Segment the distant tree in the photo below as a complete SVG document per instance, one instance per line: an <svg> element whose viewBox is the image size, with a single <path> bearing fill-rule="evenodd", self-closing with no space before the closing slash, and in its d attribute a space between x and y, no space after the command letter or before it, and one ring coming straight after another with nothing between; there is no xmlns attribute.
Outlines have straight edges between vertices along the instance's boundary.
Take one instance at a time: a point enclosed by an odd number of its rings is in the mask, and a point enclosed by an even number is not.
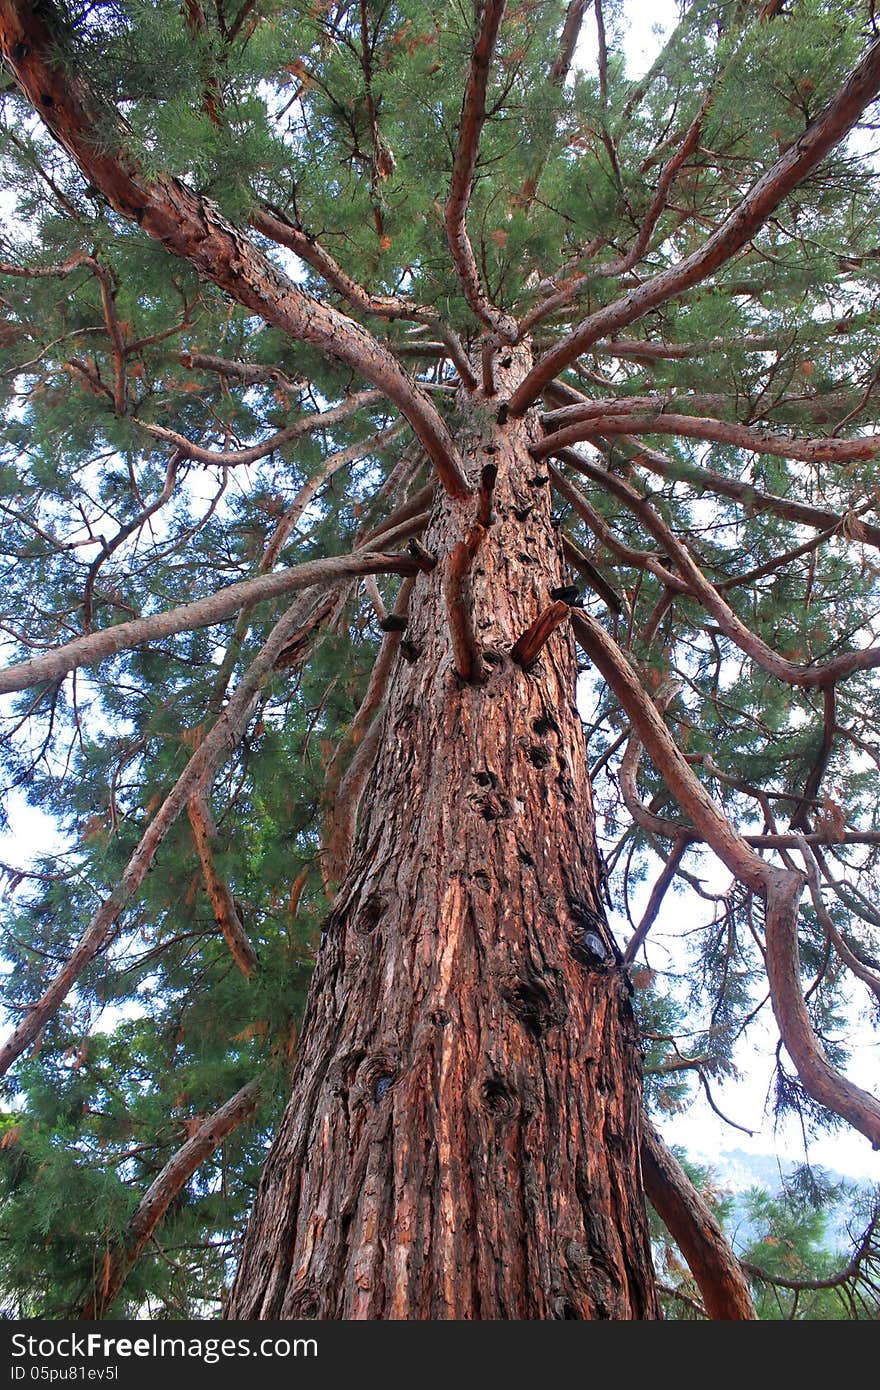
<svg viewBox="0 0 880 1390"><path fill-rule="evenodd" d="M752 1288L715 1215L649 1121L734 1069L734 1044L772 1010L780 1035L778 1098L809 1122L847 1122L880 1146L880 1103L842 1074L854 999L880 1000L877 769L880 762L877 286L880 244L872 104L880 91L875 6L846 0L690 0L645 77L628 76L621 38L645 10L603 0L427 5L418 0L0 0L2 179L11 213L0 245L0 441L6 778L70 832L65 853L7 869L7 1109L1 1143L5 1218L0 1277L12 1307L27 1312L261 1318L653 1318L660 1314L645 1195L686 1258L708 1317L753 1318ZM644 957L646 938L672 885L690 966L679 988ZM608 904L631 916L615 941ZM642 910L632 888L655 875Z"/></svg>

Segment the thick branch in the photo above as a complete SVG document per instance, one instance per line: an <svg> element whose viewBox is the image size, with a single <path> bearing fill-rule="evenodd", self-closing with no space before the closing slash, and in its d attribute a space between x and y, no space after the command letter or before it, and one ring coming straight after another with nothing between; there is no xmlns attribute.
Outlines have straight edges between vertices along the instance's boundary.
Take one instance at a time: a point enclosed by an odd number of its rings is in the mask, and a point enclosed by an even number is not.
<svg viewBox="0 0 880 1390"><path fill-rule="evenodd" d="M188 370L211 371L222 377L233 377L246 385L267 384L291 394L298 392L306 383L302 380L291 380L278 368L266 365L226 359L210 354L185 351L180 353L180 363ZM381 393L374 393L375 400L381 399ZM361 404L371 403L362 399Z"/></svg>
<svg viewBox="0 0 880 1390"><path fill-rule="evenodd" d="M169 1206L198 1168L217 1148L226 1137L254 1114L260 1097L259 1083L254 1081L247 1084L202 1123L196 1131L166 1164L145 1193L129 1224L127 1233L120 1247L114 1252L98 1286L90 1295L80 1315L85 1321L101 1318L120 1292L128 1273L163 1218Z"/></svg>
<svg viewBox="0 0 880 1390"><path fill-rule="evenodd" d="M505 6L506 0L485 0L482 11L479 34L472 54L469 74L459 124L459 138L445 212L446 233L454 267L467 302L478 319L508 341L516 334L516 321L501 312L490 302L482 285L473 250L466 227L466 217L475 177L480 137L486 117L486 94L493 53Z"/></svg>
<svg viewBox="0 0 880 1390"><path fill-rule="evenodd" d="M544 387L579 355L603 337L611 335L713 274L753 238L784 198L802 182L848 132L880 91L880 42L873 43L829 106L738 202L733 211L699 249L681 261L640 284L619 299L587 317L553 349L542 357L510 398L510 414L521 415L540 394Z"/></svg>
<svg viewBox="0 0 880 1390"><path fill-rule="evenodd" d="M573 610L569 604L561 600L556 600L541 612L532 624L518 639L510 651L511 659L525 670L533 666L553 632L568 619Z"/></svg>
<svg viewBox="0 0 880 1390"><path fill-rule="evenodd" d="M542 457L560 448L601 435L665 434L727 444L754 452L807 462L826 462L845 464L873 459L880 453L880 439L876 436L866 436L850 440L827 438L814 440L753 429L739 424L705 417L660 413L653 415L630 414L612 415L596 415L587 410L585 419L555 432L534 447L535 457Z"/></svg>
<svg viewBox="0 0 880 1390"><path fill-rule="evenodd" d="M754 1320L756 1315L748 1283L741 1266L707 1202L696 1189L674 1155L645 1116L642 1125L641 1161L646 1194L681 1251L699 1288L709 1317L715 1320Z"/></svg>
<svg viewBox="0 0 880 1390"><path fill-rule="evenodd" d="M444 588L448 622L452 642L454 667L461 680L474 684L484 678L485 670L480 647L473 627L469 578L470 570L486 528L478 522L474 524L467 538L456 544L451 553Z"/></svg>
<svg viewBox="0 0 880 1390"><path fill-rule="evenodd" d="M570 0L567 10L560 40L559 52L550 69L549 76L551 82L558 85L563 85L569 72L584 19L592 0Z"/></svg>
<svg viewBox="0 0 880 1390"><path fill-rule="evenodd" d="M40 12L26 0L0 0L0 48L18 83L50 131L119 215L132 219L173 254L188 260L200 273L241 304L292 337L307 342L332 359L344 362L380 389L407 417L451 496L463 499L469 492L453 440L430 399L418 389L393 355L361 324L303 292L212 205L177 178L162 174L151 179L124 148L123 129L117 117L115 141L106 134L107 116L82 79L68 80L57 56L59 36L51 31ZM103 129L100 146L93 139L94 128Z"/></svg>
<svg viewBox="0 0 880 1390"><path fill-rule="evenodd" d="M203 599L160 613L89 633L44 654L0 671L0 694L27 689L44 682L60 680L70 671L153 640L225 621L243 607L349 576L383 573L415 574L426 565L416 557L408 554L397 555L363 550L347 556L330 557L232 584Z"/></svg>

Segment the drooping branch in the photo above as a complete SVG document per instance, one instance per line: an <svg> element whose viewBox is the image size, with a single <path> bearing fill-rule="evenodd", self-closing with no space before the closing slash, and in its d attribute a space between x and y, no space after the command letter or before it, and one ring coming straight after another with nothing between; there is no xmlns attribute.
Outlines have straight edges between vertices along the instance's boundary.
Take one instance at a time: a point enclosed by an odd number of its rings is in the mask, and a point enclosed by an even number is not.
<svg viewBox="0 0 880 1390"><path fill-rule="evenodd" d="M445 211L445 229L454 267L468 305L479 320L509 342L516 334L515 320L497 309L489 300L482 284L466 224L466 219L476 171L480 137L486 117L486 93L495 44L507 0L484 0L478 36L472 53L469 74L459 124L459 137Z"/></svg>
<svg viewBox="0 0 880 1390"><path fill-rule="evenodd" d="M861 114L880 92L880 42L873 43L831 103L787 151L742 195L733 211L697 250L666 270L651 277L615 301L591 314L537 362L510 398L510 415L521 415L540 394L544 387L592 344L620 330L717 271L754 237L781 202L811 173L856 123Z"/></svg>
<svg viewBox="0 0 880 1390"><path fill-rule="evenodd" d="M202 786L193 793L188 802L188 815L205 885L214 913L217 924L236 964L244 976L249 979L258 967L258 956L243 926L232 894L226 882L218 872L214 856L212 842L216 837L216 827L210 809L206 787Z"/></svg>
<svg viewBox="0 0 880 1390"><path fill-rule="evenodd" d="M406 416L451 496L464 498L469 492L452 436L428 396L415 385L394 356L361 324L302 291L211 203L178 179L161 173L151 178L125 148L124 131L117 115L114 136L108 134L109 114L81 78L69 79L58 61L58 46L64 39L48 26L44 12L23 0L0 0L0 48L20 87L50 131L117 213L138 223L145 232L182 258L236 301L293 338L307 342L328 357L345 363L381 390ZM103 129L100 146L92 138L95 127Z"/></svg>
<svg viewBox="0 0 880 1390"><path fill-rule="evenodd" d="M609 583L592 562L568 535L563 535L562 540L563 553L567 562L576 569L612 612L619 615L627 609L627 603L623 596Z"/></svg>
<svg viewBox="0 0 880 1390"><path fill-rule="evenodd" d="M96 262L96 272L99 282L102 305L107 331L111 346L114 374L113 402L115 415L122 417L126 412L127 381L126 372L126 345L115 303L116 287L108 270L100 262Z"/></svg>
<svg viewBox="0 0 880 1390"><path fill-rule="evenodd" d="M880 1004L880 975L862 963L850 948L837 928L823 900L815 854L803 836L799 845L807 876L808 887L812 903L818 919L840 960L874 995Z"/></svg>
<svg viewBox="0 0 880 1390"><path fill-rule="evenodd" d="M674 840L672 848L653 886L641 918L622 955L621 966L625 968L631 965L655 922L666 894L675 877L677 870L689 843L689 836L680 835Z"/></svg>
<svg viewBox="0 0 880 1390"><path fill-rule="evenodd" d="M337 406L303 417L256 445L232 451L212 450L193 443L177 432L166 427L142 421L137 422L140 429L152 437L172 445L184 457L207 466L213 465L224 467L246 466L257 462L297 439L320 430L331 428L363 409L379 403L383 398L381 391L365 391L348 398Z"/></svg>
<svg viewBox="0 0 880 1390"><path fill-rule="evenodd" d="M625 563L646 570L660 580L667 589L674 593L689 593L690 589L685 579L668 569L657 555L636 549L619 540L609 524L591 505L585 496L550 463L548 471L555 490L568 501L605 547ZM572 462L572 458L566 455L563 461Z"/></svg>
<svg viewBox="0 0 880 1390"><path fill-rule="evenodd" d="M674 560L690 593L699 600L727 637L754 661L782 682L803 688L826 688L856 671L875 669L880 665L880 646L862 648L825 661L800 665L781 656L746 626L725 600L720 591L707 580L685 544L679 540L646 499L609 471L568 451L564 458L583 473L601 482L609 492L620 498L662 545L666 554Z"/></svg>
<svg viewBox="0 0 880 1390"><path fill-rule="evenodd" d="M281 550L305 510L321 488L343 468L387 446L400 436L403 427L397 424L347 448L329 454L315 474L300 488L278 523L261 560L260 569L267 572L276 563Z"/></svg>
<svg viewBox="0 0 880 1390"><path fill-rule="evenodd" d="M225 1138L255 1113L260 1096L260 1083L253 1081L243 1087L216 1111L205 1119L162 1169L145 1193L129 1223L126 1234L118 1248L112 1251L98 1283L88 1297L79 1316L85 1320L100 1319L116 1299L131 1269L162 1220L169 1206L203 1162L215 1151Z"/></svg>
<svg viewBox="0 0 880 1390"><path fill-rule="evenodd" d="M210 780L240 740L256 706L259 693L273 669L278 655L300 630L315 631L316 616L323 608L308 595L279 619L210 732L204 738L141 837L113 892L94 914L76 946L38 1000L28 1008L24 1017L0 1050L0 1076L6 1072L56 1012L65 997L107 941L117 917L141 885L159 847L195 791Z"/></svg>
<svg viewBox="0 0 880 1390"><path fill-rule="evenodd" d="M736 1257L709 1205L693 1185L681 1165L647 1118L643 1116L642 1129L641 1159L646 1194L681 1251L699 1288L709 1317L715 1320L754 1320L756 1315L748 1282Z"/></svg>
<svg viewBox="0 0 880 1390"><path fill-rule="evenodd" d="M766 511L781 518L824 530L833 530L846 527L846 514L767 493L737 479L727 477L704 467L680 463L628 436L624 436L622 441L631 455L633 462L660 476L671 479L679 478L697 488L739 501L752 511ZM857 528L858 538L880 549L880 528L859 518Z"/></svg>
<svg viewBox="0 0 880 1390"><path fill-rule="evenodd" d="M880 1102L852 1083L830 1065L812 1029L800 983L797 932L798 906L804 882L802 874L777 867L760 858L724 815L692 771L630 663L615 642L592 616L572 609L572 623L577 637L621 704L661 776L695 829L736 877L765 898L766 965L772 1005L783 1042L795 1064L803 1086L816 1101L844 1118L880 1148Z"/></svg>
<svg viewBox="0 0 880 1390"><path fill-rule="evenodd" d="M880 1205L875 1205L868 1223L860 1238L856 1241L851 1258L842 1268L825 1277L805 1278L790 1277L766 1271L759 1265L744 1260L740 1262L742 1269L752 1277L765 1284L795 1292L840 1289L859 1280L868 1267L872 1270L871 1288L876 1298L877 1294L876 1278L880 1273L880 1243L877 1238L880 1227Z"/></svg>
<svg viewBox="0 0 880 1390"><path fill-rule="evenodd" d="M207 597L161 613L119 624L85 635L41 655L0 671L0 694L27 689L42 683L60 680L70 671L151 641L224 621L246 606L342 578L372 573L414 574L425 567L425 562L412 554L391 554L363 549L346 556L329 557L229 585Z"/></svg>
<svg viewBox="0 0 880 1390"><path fill-rule="evenodd" d="M792 830L809 830L809 812L815 801L833 749L836 726L836 692L834 684L830 684L823 690L823 729L821 745L813 766L810 771L799 803L790 819L789 825Z"/></svg>

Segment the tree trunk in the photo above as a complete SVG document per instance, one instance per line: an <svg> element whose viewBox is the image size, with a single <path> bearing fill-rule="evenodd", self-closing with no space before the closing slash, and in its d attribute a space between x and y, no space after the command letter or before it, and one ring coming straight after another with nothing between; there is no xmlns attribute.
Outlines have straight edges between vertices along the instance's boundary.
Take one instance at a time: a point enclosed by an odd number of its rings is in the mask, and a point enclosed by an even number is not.
<svg viewBox="0 0 880 1390"><path fill-rule="evenodd" d="M655 1318L658 1313L640 1170L640 1058L629 995L603 915L591 800L575 694L576 662L568 623L554 630L532 666L516 664L510 650L553 602L550 591L564 581L546 471L527 452L539 430L533 413L500 426L493 401L467 402L458 443L475 495L461 502L439 490L425 543L439 564L415 580L410 621L390 683L376 759L361 802L351 864L335 902L315 972L290 1103L267 1163L228 1310L236 1318L460 1319ZM458 546L456 593L463 593L479 659L470 683L458 676L446 605L448 569ZM517 346L495 370L502 398L530 368L528 350ZM477 482L487 463L498 466L489 526L479 537ZM474 554L469 574L461 584L461 542Z"/></svg>

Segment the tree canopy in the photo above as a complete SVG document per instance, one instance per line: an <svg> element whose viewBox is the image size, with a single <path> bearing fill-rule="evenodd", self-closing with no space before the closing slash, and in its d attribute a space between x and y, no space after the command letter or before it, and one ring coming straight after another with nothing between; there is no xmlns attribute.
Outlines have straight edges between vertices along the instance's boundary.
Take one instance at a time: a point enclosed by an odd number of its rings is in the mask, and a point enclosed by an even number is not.
<svg viewBox="0 0 880 1390"><path fill-rule="evenodd" d="M267 1146L286 1097L306 992L350 845L392 661L414 659L405 626L412 581L436 563L420 541L435 494L470 495L457 441L464 393L480 399L488 421L536 414L533 488L550 488L569 573L523 663L564 625L582 650L581 706L607 898L642 1035L647 1107L674 1140L674 1114L735 1070L736 1043L769 1022L778 1035L776 1105L811 1129L850 1123L880 1148L880 1101L845 1078L852 1027L877 1025L880 996L880 519L880 209L877 149L880 37L869 0L685 0L649 71L634 78L624 55L632 7L614 0L427 5L415 0L0 0L0 197L0 566L3 588L2 777L64 828L64 851L4 866L5 1016L0 1288L18 1313L60 1318L79 1308L213 1317L221 1305ZM865 1210L833 1267L818 1246L824 1197L813 1188L797 1209L755 1198L756 1239L742 1257L765 1316L877 1316L875 1215ZM652 950L650 929L673 893L682 946L673 973ZM481 660L458 592L447 590L457 672ZM673 1259L669 1316L706 1315L700 1293ZM509 395L496 390L511 351L528 343L534 363Z"/></svg>

